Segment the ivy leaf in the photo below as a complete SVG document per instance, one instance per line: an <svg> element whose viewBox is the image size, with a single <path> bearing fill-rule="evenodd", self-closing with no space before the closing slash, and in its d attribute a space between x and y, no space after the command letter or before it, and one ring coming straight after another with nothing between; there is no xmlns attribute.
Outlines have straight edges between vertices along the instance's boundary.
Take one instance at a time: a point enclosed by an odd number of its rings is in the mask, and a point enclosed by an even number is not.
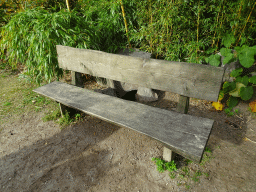
<svg viewBox="0 0 256 192"><path fill-rule="evenodd" d="M253 87L251 86L247 87L241 87L240 92L241 99L245 100L245 101L250 99L253 95Z"/></svg>
<svg viewBox="0 0 256 192"><path fill-rule="evenodd" d="M256 76L253 76L249 78L249 82L255 84L256 84Z"/></svg>
<svg viewBox="0 0 256 192"><path fill-rule="evenodd" d="M241 75L242 71L243 73L243 68L239 68L237 69L232 71L230 75L232 77L239 77L237 76Z"/></svg>
<svg viewBox="0 0 256 192"><path fill-rule="evenodd" d="M227 48L229 48L231 45L232 44L236 43L235 42L235 37L233 35L229 34L228 34L225 36L224 37L222 41L222 44Z"/></svg>
<svg viewBox="0 0 256 192"><path fill-rule="evenodd" d="M221 55L226 57L228 53L231 53L231 49L225 48L221 48L220 51Z"/></svg>
<svg viewBox="0 0 256 192"><path fill-rule="evenodd" d="M255 52L254 48L248 47L244 48L243 48L239 54L239 56L238 57L241 64L243 66L246 68L247 68L251 67L254 63L255 59L254 58Z"/></svg>
<svg viewBox="0 0 256 192"><path fill-rule="evenodd" d="M238 98L231 96L230 97L227 102L228 107L230 108L234 108L238 103Z"/></svg>
<svg viewBox="0 0 256 192"><path fill-rule="evenodd" d="M221 56L217 54L216 55L212 55L208 58L210 65L218 67L220 63L220 60Z"/></svg>
<svg viewBox="0 0 256 192"><path fill-rule="evenodd" d="M234 55L231 53L227 53L226 57L224 58L223 63L224 65L228 63L230 63L234 61L235 61Z"/></svg>
<svg viewBox="0 0 256 192"><path fill-rule="evenodd" d="M249 77L248 76L244 76L242 77L238 77L236 78L236 82L239 82L245 85L246 87L248 85L249 81Z"/></svg>

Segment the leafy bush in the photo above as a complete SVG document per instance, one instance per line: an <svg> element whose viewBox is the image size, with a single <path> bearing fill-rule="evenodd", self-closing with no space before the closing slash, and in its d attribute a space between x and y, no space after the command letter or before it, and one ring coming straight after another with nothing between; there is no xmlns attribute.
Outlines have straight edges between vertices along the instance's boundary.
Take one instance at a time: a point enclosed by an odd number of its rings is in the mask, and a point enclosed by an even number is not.
<svg viewBox="0 0 256 192"><path fill-rule="evenodd" d="M9 63L14 68L18 62L25 64L27 74L36 77L36 82L40 83L43 78L50 81L53 76L62 76L62 70L59 69L57 59L56 46L57 44L62 45L81 48L99 49L98 43L99 39L97 35L95 35L95 29L88 22L84 21L83 17L78 15L75 11L70 13L65 11L51 13L48 11L41 8L34 9L28 10L19 13L13 16L7 25L2 28L0 44L1 52L0 59L7 59Z"/></svg>
<svg viewBox="0 0 256 192"><path fill-rule="evenodd" d="M221 48L220 51L221 55L224 57L223 62L224 65L238 60L243 67L236 69L231 72L230 76L236 79L232 82L227 82L229 81L224 82L223 87L220 94L219 101L224 97L224 94L228 94L229 98L227 101L227 105L229 108L225 110L227 114L234 114L230 111L238 104L240 98L245 101L251 99L254 93L254 89L253 88L256 84L256 76L251 75L252 72L247 73L243 73L244 69L252 68L255 62L256 50L256 45L251 47L246 45L238 46L234 47L234 50L230 49L235 42L235 37L231 35L227 35L222 42L226 47ZM205 59L211 65L218 67L221 63L221 56L217 54L211 56Z"/></svg>
<svg viewBox="0 0 256 192"><path fill-rule="evenodd" d="M113 53L117 51L120 47L129 45L128 43L125 30L124 19L122 15L121 7L120 5L120 1L112 0L107 0L109 1L103 0L94 1L86 0L80 0L77 4L77 9L79 9L80 13L84 15L85 21L90 23L93 27L94 26L100 39L99 44L100 50ZM123 1L124 3L126 18L128 22L128 25L131 30L136 23L136 16L133 14L136 12L135 7L135 2Z"/></svg>
<svg viewBox="0 0 256 192"><path fill-rule="evenodd" d="M239 45L240 43L248 45L255 45L256 31L255 19L256 20L255 0L225 1L215 0L211 1L203 0L195 0L191 1L183 0L168 1L144 0L140 1L136 1L136 16L138 24L138 28L134 28L130 35L133 42L142 49L153 53L156 57L176 61L184 61L189 62L202 63L204 56L207 56L215 51L220 49L221 45L220 43L227 33L235 36L235 46Z"/></svg>

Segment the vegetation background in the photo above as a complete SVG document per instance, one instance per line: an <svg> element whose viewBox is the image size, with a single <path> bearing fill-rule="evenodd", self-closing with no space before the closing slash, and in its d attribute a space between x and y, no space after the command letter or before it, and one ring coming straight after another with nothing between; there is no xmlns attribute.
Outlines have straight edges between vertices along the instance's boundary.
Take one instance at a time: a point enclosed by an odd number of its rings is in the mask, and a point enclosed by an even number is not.
<svg viewBox="0 0 256 192"><path fill-rule="evenodd" d="M1 41L0 39L1 53L1 58L9 60L9 64L13 67L19 62L26 66L27 74L37 77L39 83L43 78L50 80L53 76L62 74L57 64L55 46L57 44L66 45L74 47L95 49L113 53L122 47L132 46L152 53L154 57L168 60L198 63L204 63L204 58L217 51L223 46L222 41L228 34L233 36L235 39L230 48L241 45L246 45L251 46L255 45L256 33L256 13L254 0L242 0L236 1L214 0L209 1L203 0L196 0L192 1L182 0L143 0L139 1L131 0L99 0L95 1L83 0L70 0L71 13L67 11L66 1L50 0L51 1L39 0L34 1L30 0L3 0L0 5ZM8 58L4 57L9 53Z"/></svg>

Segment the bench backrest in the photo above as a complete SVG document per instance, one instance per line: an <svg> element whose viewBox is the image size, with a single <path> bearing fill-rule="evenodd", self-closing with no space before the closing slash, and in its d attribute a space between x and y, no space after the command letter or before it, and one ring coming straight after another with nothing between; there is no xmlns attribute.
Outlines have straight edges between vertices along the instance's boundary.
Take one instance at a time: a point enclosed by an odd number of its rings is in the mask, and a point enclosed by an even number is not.
<svg viewBox="0 0 256 192"><path fill-rule="evenodd" d="M213 101L217 101L221 85L224 72L223 68L197 64L153 59L145 59L138 57L134 57L122 55L107 53L100 51L85 49L81 49L58 45L57 46L57 50L59 67L64 69L91 75L133 84L149 88L176 93L184 96Z"/></svg>

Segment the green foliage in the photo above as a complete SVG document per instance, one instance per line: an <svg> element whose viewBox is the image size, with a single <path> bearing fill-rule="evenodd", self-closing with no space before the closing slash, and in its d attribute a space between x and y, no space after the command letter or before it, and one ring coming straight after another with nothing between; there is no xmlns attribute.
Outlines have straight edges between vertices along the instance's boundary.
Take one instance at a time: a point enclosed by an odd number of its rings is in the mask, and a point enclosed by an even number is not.
<svg viewBox="0 0 256 192"><path fill-rule="evenodd" d="M255 48L253 47L249 47L245 45L243 45L241 49L238 52L238 57L241 64L243 66L246 68L247 68L251 67L254 63L255 61L254 57L256 54Z"/></svg>
<svg viewBox="0 0 256 192"><path fill-rule="evenodd" d="M233 70L230 75L232 77L237 77L242 74L243 70L243 68L240 68Z"/></svg>
<svg viewBox="0 0 256 192"><path fill-rule="evenodd" d="M100 50L112 53L114 53L119 50L121 46L126 46L128 43L125 30L124 21L120 5L120 1L112 0L105 1L105 0L92 1L90 0L80 0L77 4L80 14L84 15L85 22L89 22L94 29L97 33L96 35L101 39L97 42ZM136 18L135 12L136 14L135 6L136 2L132 1L123 1L125 9L126 18L128 23L128 26L131 31L135 24L136 25Z"/></svg>
<svg viewBox="0 0 256 192"><path fill-rule="evenodd" d="M208 58L209 60L210 65L218 67L219 66L221 61L220 62L221 56L217 54L216 55L212 55Z"/></svg>
<svg viewBox="0 0 256 192"><path fill-rule="evenodd" d="M195 182L199 182L199 178L202 174L202 172L198 170L199 171L195 171L197 172L193 175L192 180Z"/></svg>
<svg viewBox="0 0 256 192"><path fill-rule="evenodd" d="M56 44L82 48L98 49L99 48L97 43L98 37L94 35L94 31L84 19L75 12L70 13L68 12L62 11L55 13L51 13L45 10L40 8L36 9L26 10L25 12L21 12L13 16L9 23L2 28L0 44L1 52L0 59L7 59L10 65L15 68L18 61L26 65L26 75L35 76L36 78L36 82L40 83L43 79L50 80L55 76L59 77L62 75L62 71L58 66L56 48ZM10 55L6 57L6 51Z"/></svg>
<svg viewBox="0 0 256 192"><path fill-rule="evenodd" d="M174 161L168 162L165 161L159 158L152 158L152 162L153 160L157 166L157 170L160 172L164 172L166 170L171 171L169 172L175 171L177 170L176 165Z"/></svg>
<svg viewBox="0 0 256 192"><path fill-rule="evenodd" d="M216 50L221 48L220 40L223 39L222 44L228 48L231 48L240 43L251 45L255 45L255 33L256 29L255 20L255 10L253 6L254 2L253 0L237 1L185 1L181 0L171 1L156 1L142 0L140 1L136 1L136 13L138 25L130 31L131 40L134 44L142 49L152 53L157 57L175 61L183 61L201 63L204 56ZM231 55L229 55L229 60L232 60ZM132 0L128 2L133 2L136 0ZM216 66L218 61L214 62ZM249 17L249 12L252 12Z"/></svg>
<svg viewBox="0 0 256 192"><path fill-rule="evenodd" d="M235 43L236 40L233 34L226 34L222 39L222 44L227 48L231 47L231 45Z"/></svg>
<svg viewBox="0 0 256 192"><path fill-rule="evenodd" d="M61 115L60 111L58 110L53 111L49 112L49 114L45 115L42 119L44 122L53 120L57 120Z"/></svg>
<svg viewBox="0 0 256 192"><path fill-rule="evenodd" d="M235 78L235 82L225 82L223 85L223 91L226 95L228 93L231 97L228 99L227 104L229 108L224 111L229 115L233 115L232 108L236 106L239 102L238 97L245 101L249 100L253 96L254 92L252 85L256 83L256 78L248 76L247 74L243 74L244 70L243 68L238 68L231 72L230 76ZM228 48L235 43L235 38L231 35L227 35L223 40L222 38L222 42L227 48L220 48L221 55L225 57L222 64L226 64L234 61L238 59L241 64L244 68L249 68L253 66L255 61L256 51L256 46L250 47L246 45L238 46L235 47L235 51L232 53L231 49ZM218 59L220 55L216 54L212 55L206 59L211 65L215 66L219 66L220 62Z"/></svg>
<svg viewBox="0 0 256 192"><path fill-rule="evenodd" d="M241 99L246 101L250 99L253 95L254 91L252 86L248 86L246 87L241 87L240 93Z"/></svg>
<svg viewBox="0 0 256 192"><path fill-rule="evenodd" d="M229 108L233 108L237 105L239 101L238 98L231 96L230 96L227 102L227 104Z"/></svg>
<svg viewBox="0 0 256 192"><path fill-rule="evenodd" d="M68 112L67 112L60 118L59 118L58 122L61 126L62 128L70 124L74 121L70 116Z"/></svg>
<svg viewBox="0 0 256 192"><path fill-rule="evenodd" d="M256 76L253 76L249 78L249 82L256 85Z"/></svg>

